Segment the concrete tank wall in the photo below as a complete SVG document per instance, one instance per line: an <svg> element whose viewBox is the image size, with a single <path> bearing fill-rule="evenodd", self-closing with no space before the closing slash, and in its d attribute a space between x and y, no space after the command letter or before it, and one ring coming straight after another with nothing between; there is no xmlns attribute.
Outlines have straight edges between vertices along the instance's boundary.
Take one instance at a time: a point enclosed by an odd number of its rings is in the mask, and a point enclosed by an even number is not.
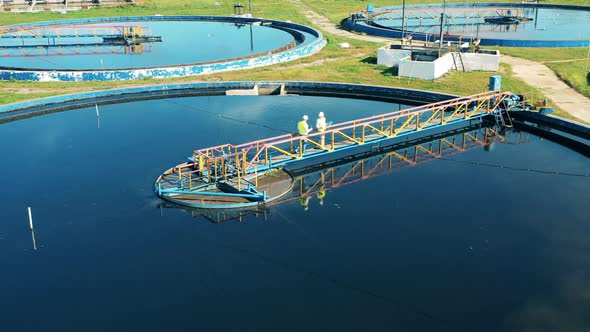
<svg viewBox="0 0 590 332"><path fill-rule="evenodd" d="M476 70L487 71L496 71L499 69L500 55L499 51L495 51L495 54L473 53L461 53L461 58L465 67L465 71L472 71ZM463 70L462 69L458 63L459 70Z"/></svg>
<svg viewBox="0 0 590 332"><path fill-rule="evenodd" d="M384 65L392 67L397 66L405 59L409 59L411 56L411 50L399 49L393 49L388 46L378 48L377 53L377 65Z"/></svg>
<svg viewBox="0 0 590 332"><path fill-rule="evenodd" d="M448 53L432 62L426 61L417 61L407 60L400 62L398 73L399 76L411 77L429 80L433 80L442 76L454 67L453 57L451 53Z"/></svg>
<svg viewBox="0 0 590 332"><path fill-rule="evenodd" d="M451 69L456 69L462 71L471 71L475 70L488 71L497 71L499 68L500 55L499 51L489 51L478 53L462 53L454 52L448 53L434 61L415 61L411 60L413 49L403 49L394 47L390 45L382 47L377 50L377 64L382 65L399 68L398 73L399 76L420 78L421 79L433 80L442 76ZM413 50L419 50L418 48Z"/></svg>

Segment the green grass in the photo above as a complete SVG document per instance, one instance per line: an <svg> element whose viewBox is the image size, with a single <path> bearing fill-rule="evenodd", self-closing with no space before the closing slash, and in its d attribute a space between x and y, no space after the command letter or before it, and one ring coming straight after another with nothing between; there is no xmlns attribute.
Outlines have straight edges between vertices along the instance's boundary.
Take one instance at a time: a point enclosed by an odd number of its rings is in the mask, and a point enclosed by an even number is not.
<svg viewBox="0 0 590 332"><path fill-rule="evenodd" d="M590 88L588 75L588 63L586 59L581 61L559 62L546 63L546 65L557 73L560 78L567 84L575 89L579 92L590 98Z"/></svg>
<svg viewBox="0 0 590 332"><path fill-rule="evenodd" d="M485 47L489 49L498 49L503 54L527 59L539 62L585 59L586 59L588 54L588 48L523 48L501 47Z"/></svg>
<svg viewBox="0 0 590 332"><path fill-rule="evenodd" d="M543 63L555 72L557 76L561 78L566 84L585 96L590 97L590 88L586 77L589 71L588 62L589 48L534 48L530 49L501 47L503 48L498 48L502 54L523 58Z"/></svg>
<svg viewBox="0 0 590 332"><path fill-rule="evenodd" d="M143 85L177 83L200 81L266 80L291 80L345 82L437 91L462 95L474 94L486 90L491 72L452 72L437 81L430 81L396 77L391 68L376 65L376 50L381 44L334 36L328 33L324 33L329 45L316 55L292 62L249 70L191 77L168 79L147 79L136 81L104 82L0 82L0 104L3 104L68 93ZM235 1L191 0L146 0L144 6L131 6L115 8L102 8L80 11L74 11L63 14L46 12L34 13L0 13L0 25L90 17L100 17L134 15L232 15ZM307 6L328 17L334 22L339 22L351 13L364 9L369 2L377 7L384 6L401 5L403 0L381 0L369 1L347 0L253 0L253 12L255 16L280 20L289 20L294 22L314 26L303 13ZM503 48L501 53L524 57L539 61L571 59L585 57L584 49L541 49ZM503 77L503 89L524 94L538 100L545 99L540 93L523 82L512 77L508 66L502 65L500 72ZM572 74L563 73L562 77L572 82L579 82L579 78L574 74L577 67L572 67ZM565 4L585 4L587 0L555 0L551 2ZM412 4L441 2L429 0L412 0ZM347 41L352 47L348 49L342 49L337 45ZM559 73L568 66L555 65L551 67ZM447 0L447 3L462 1Z"/></svg>

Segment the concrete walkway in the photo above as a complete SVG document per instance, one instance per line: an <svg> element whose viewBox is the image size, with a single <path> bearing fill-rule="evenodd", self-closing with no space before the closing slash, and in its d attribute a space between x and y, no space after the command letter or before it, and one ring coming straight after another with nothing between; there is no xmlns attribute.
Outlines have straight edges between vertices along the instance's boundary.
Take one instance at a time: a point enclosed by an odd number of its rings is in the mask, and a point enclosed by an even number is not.
<svg viewBox="0 0 590 332"><path fill-rule="evenodd" d="M500 60L512 67L513 75L521 79L530 85L541 90L542 93L546 96L556 105L564 111L586 123L590 123L590 99L579 93L560 80L551 69L541 63L519 58L502 55Z"/></svg>

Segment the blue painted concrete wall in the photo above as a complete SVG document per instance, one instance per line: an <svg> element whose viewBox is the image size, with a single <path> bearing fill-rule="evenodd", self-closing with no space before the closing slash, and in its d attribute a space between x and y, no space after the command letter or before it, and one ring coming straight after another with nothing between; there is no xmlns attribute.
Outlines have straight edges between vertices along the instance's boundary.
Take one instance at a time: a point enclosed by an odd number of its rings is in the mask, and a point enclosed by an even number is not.
<svg viewBox="0 0 590 332"><path fill-rule="evenodd" d="M284 84L286 89L303 95L318 94L346 97L350 96L358 98L377 99L385 97L409 100L430 102L455 98L454 95L418 90L389 87L339 83L308 82L274 81L257 82L253 81L244 81L242 82L206 82L179 84L156 85L139 87L87 92L76 94L51 97L4 105L0 105L0 119L22 115L37 113L47 113L58 109L83 107L96 104L110 103L127 99L144 99L157 97L191 95L224 95L226 90L235 89L252 89L256 84L261 89L279 87Z"/></svg>
<svg viewBox="0 0 590 332"><path fill-rule="evenodd" d="M545 115L538 112L524 111L519 111L515 112L510 112L513 118L551 127L556 129L590 141L590 126L579 122L550 115Z"/></svg>

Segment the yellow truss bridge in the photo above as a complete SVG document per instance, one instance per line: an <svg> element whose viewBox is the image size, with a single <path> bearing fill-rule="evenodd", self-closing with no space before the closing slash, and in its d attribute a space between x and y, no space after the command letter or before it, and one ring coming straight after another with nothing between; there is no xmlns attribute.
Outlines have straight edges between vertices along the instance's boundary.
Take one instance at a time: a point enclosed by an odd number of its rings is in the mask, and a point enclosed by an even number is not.
<svg viewBox="0 0 590 332"><path fill-rule="evenodd" d="M315 132L305 136L287 134L236 145L227 144L195 150L189 161L171 168L163 173L156 181L156 191L161 198L182 205L203 208L240 208L269 202L283 196L292 185L292 176L276 172L299 163L312 164L323 158L341 158L345 155L353 155L361 150L377 150L396 138L428 130L444 130L446 125L466 123L490 115L494 116L498 124L511 127L511 121L508 114L509 92L491 91L470 96L457 98L365 118L343 122L328 126L324 132Z"/></svg>

